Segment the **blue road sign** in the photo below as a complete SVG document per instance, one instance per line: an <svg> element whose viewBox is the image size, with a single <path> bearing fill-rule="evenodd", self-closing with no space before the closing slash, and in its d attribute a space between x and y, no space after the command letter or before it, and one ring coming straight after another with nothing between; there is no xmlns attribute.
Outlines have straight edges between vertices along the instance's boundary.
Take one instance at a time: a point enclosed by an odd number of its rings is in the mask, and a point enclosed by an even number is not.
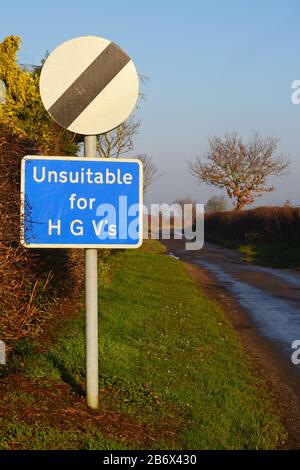
<svg viewBox="0 0 300 470"><path fill-rule="evenodd" d="M142 164L139 160L111 159L68 157L55 157L27 156L22 159L21 184L21 212L22 226L21 241L24 246L32 248L83 248L87 247L136 248L140 246L142 242L143 208L142 204L143 186Z"/></svg>

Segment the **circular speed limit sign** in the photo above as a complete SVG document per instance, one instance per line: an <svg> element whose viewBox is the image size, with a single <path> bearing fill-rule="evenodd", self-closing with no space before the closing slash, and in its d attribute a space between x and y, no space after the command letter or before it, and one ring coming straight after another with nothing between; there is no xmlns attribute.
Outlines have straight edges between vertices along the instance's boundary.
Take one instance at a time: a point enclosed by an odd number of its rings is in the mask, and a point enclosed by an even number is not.
<svg viewBox="0 0 300 470"><path fill-rule="evenodd" d="M76 38L63 43L52 52L47 59L42 69L40 80L40 92L42 101L47 111L58 124L72 132L85 135L96 135L110 131L125 121L135 107L138 96L139 84L138 77L135 66L129 56L118 46L109 40L93 36L85 36Z"/></svg>

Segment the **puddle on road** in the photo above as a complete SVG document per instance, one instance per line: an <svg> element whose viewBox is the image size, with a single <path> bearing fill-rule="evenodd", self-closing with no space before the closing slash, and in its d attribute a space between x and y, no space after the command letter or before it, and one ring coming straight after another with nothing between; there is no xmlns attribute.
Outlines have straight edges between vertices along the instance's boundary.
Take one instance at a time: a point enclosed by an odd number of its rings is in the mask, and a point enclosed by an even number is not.
<svg viewBox="0 0 300 470"><path fill-rule="evenodd" d="M176 256L173 252L169 251L167 254L172 257L176 259L176 260L180 260L180 257Z"/></svg>
<svg viewBox="0 0 300 470"><path fill-rule="evenodd" d="M232 293L242 306L246 308L257 325L261 333L268 338L280 343L289 356L292 352L291 345L294 340L300 340L300 309L293 306L268 294L261 290L246 283L237 280L233 277L214 264L203 260L195 260L196 263L204 267L214 274L219 281ZM279 273L288 276L290 273ZM281 275L280 277L287 279Z"/></svg>

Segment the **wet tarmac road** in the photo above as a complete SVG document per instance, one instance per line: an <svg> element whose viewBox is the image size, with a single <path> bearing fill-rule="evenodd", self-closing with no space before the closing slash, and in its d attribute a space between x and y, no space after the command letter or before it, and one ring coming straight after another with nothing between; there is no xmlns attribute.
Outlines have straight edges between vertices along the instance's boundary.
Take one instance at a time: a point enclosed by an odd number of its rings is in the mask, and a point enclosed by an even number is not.
<svg viewBox="0 0 300 470"><path fill-rule="evenodd" d="M296 340L300 340L300 273L290 270L282 270L252 265L243 261L242 256L239 252L208 243L199 251L185 251L183 241L172 240L166 243L170 252L181 259L197 264L211 273L229 292L248 313L262 335L280 345L284 352L290 356L293 352L292 343Z"/></svg>

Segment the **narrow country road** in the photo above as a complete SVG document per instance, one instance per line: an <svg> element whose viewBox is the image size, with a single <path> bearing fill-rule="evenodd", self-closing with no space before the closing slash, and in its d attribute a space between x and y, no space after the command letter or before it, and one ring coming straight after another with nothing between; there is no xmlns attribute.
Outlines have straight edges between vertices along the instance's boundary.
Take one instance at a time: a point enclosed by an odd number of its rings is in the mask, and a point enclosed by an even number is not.
<svg viewBox="0 0 300 470"><path fill-rule="evenodd" d="M187 263L192 275L198 280L199 285L209 297L221 304L227 317L240 337L246 353L252 366L266 381L279 406L282 417L288 431L290 448L300 449L300 365L294 365L291 360L293 342L300 339L300 273L293 270L287 270L256 266L242 260L242 256L238 251L225 248L205 242L203 249L198 251L185 251L185 241L179 240L164 240L170 254Z"/></svg>
<svg viewBox="0 0 300 470"><path fill-rule="evenodd" d="M260 332L268 338L279 343L284 351L288 354L292 352L291 345L294 340L300 340L300 274L295 271L269 268L252 265L243 261L240 253L235 250L227 249L207 242L201 251L185 251L181 241L177 247L175 239L169 247L171 253L181 259L191 262L204 268L214 275L249 313L256 324Z"/></svg>

